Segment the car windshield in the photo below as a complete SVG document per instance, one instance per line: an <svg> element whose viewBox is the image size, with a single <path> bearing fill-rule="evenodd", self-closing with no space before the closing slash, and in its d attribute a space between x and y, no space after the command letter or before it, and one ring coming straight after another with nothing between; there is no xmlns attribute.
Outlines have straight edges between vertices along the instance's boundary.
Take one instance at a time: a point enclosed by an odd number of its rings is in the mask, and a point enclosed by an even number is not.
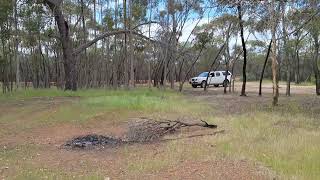
<svg viewBox="0 0 320 180"><path fill-rule="evenodd" d="M209 72L204 72L200 74L199 73L198 77L207 77L208 73Z"/></svg>

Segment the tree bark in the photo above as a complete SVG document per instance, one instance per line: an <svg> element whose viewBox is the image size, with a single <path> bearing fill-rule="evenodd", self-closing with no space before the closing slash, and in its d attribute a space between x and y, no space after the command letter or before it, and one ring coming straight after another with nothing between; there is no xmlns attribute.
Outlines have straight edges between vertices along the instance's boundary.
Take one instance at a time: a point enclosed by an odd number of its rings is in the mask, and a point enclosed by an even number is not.
<svg viewBox="0 0 320 180"><path fill-rule="evenodd" d="M229 44L230 32L231 24L230 24L228 29L226 33L226 44L225 59L225 67L226 65L225 74L225 78L223 83L224 87L224 94L228 93L227 92L227 87L230 82L229 82L227 78L228 76L229 71L229 67L231 56L230 58Z"/></svg>
<svg viewBox="0 0 320 180"><path fill-rule="evenodd" d="M246 73L247 57L247 53L244 37L243 27L242 14L242 9L240 3L237 7L238 11L239 24L240 28L240 33L242 45L243 51L243 57L244 59L242 72L243 74L243 81L241 93L241 96L246 96Z"/></svg>
<svg viewBox="0 0 320 180"><path fill-rule="evenodd" d="M283 43L283 50L284 52L282 53L283 57L283 61L286 62L287 66L286 73L286 96L290 96L291 92L290 94L291 75L290 70L291 72L291 67L289 59L289 51L287 43L288 38L287 35L287 24L285 15L286 5L286 1L284 0L281 1L282 11L282 23L283 39L282 37Z"/></svg>
<svg viewBox="0 0 320 180"><path fill-rule="evenodd" d="M148 55L147 57L148 71L148 86L150 90L151 88L151 58L150 60ZM150 39L151 35L151 24L152 8L152 0L149 0L150 11L149 20L150 24L149 22L148 32L148 36ZM151 52L151 46L149 42L148 45L149 52Z"/></svg>
<svg viewBox="0 0 320 180"><path fill-rule="evenodd" d="M71 90L76 91L77 89L77 73L76 69L75 58L73 55L73 50L72 43L70 37L69 30L69 26L63 14L61 9L60 4L58 1L50 0L43 1L47 4L54 14L56 23L58 27L62 45L65 76L65 90Z"/></svg>
<svg viewBox="0 0 320 180"><path fill-rule="evenodd" d="M127 0L129 1L128 5L129 11L129 19L130 17L129 22L129 53L130 69L130 81L129 85L132 89L133 88L135 83L134 82L135 77L133 76L135 76L134 69L134 56L133 48L134 46L133 47L132 31L131 33L132 29L132 0Z"/></svg>
<svg viewBox="0 0 320 180"><path fill-rule="evenodd" d="M15 35L14 42L15 46L14 53L14 60L16 63L16 87L18 90L20 83L20 63L19 59L18 55L19 57L18 44L18 25L17 4L17 0L14 0L14 25Z"/></svg>
<svg viewBox="0 0 320 180"><path fill-rule="evenodd" d="M262 71L260 76L259 91L259 96L263 95L262 94L262 83L264 75L264 72L266 67L267 61L269 57L270 52L272 43L272 39L269 44L266 57L264 63Z"/></svg>
<svg viewBox="0 0 320 180"><path fill-rule="evenodd" d="M272 71L273 89L273 100L272 102L273 106L279 105L278 104L279 91L278 80L278 64L276 50L277 50L276 43L276 31L277 21L275 9L275 0L272 0L271 3L270 12L271 10L271 25L272 43L272 57L271 55L272 63Z"/></svg>
<svg viewBox="0 0 320 180"><path fill-rule="evenodd" d="M113 70L112 74L113 72L112 78L113 76L113 87L116 88L118 87L118 82L117 67L118 67L117 64L117 35L115 35L114 42L114 46L113 63ZM115 28L117 31L118 25L118 0L115 0Z"/></svg>
<svg viewBox="0 0 320 180"><path fill-rule="evenodd" d="M175 11L173 12L172 13L172 21L173 27L172 36L173 42L172 47L173 51L170 53L172 53L170 63L170 88L173 89L174 89L174 77L175 63L176 57L177 41L176 37L177 29L177 24L175 15ZM173 4L176 2L173 0Z"/></svg>
<svg viewBox="0 0 320 180"><path fill-rule="evenodd" d="M316 87L316 93L319 97L320 93L320 73L318 65L319 49L319 31L318 27L314 27L317 26L317 22L316 21L313 25L313 27L311 29L311 34L313 38L314 42L314 47L313 64L313 70L315 75ZM314 0L312 1L311 2L311 6L314 12L315 11L317 10L317 2L318 1Z"/></svg>
<svg viewBox="0 0 320 180"><path fill-rule="evenodd" d="M166 79L167 73L167 67L168 61L169 45L167 45L163 48L165 48L165 53L163 67L163 79L162 84L164 90L166 88L166 84L167 78ZM167 1L167 15L166 24L167 28L166 29L166 33L169 34L169 17L170 19L169 10L169 1ZM169 44L171 39L169 37L167 40L167 44Z"/></svg>
<svg viewBox="0 0 320 180"><path fill-rule="evenodd" d="M317 34L313 34L314 44L314 50L313 61L312 66L313 64L313 69L315 77L316 87L316 95L320 95L320 73L318 65L319 49L319 41L318 36Z"/></svg>
<svg viewBox="0 0 320 180"><path fill-rule="evenodd" d="M124 61L123 59L124 67L124 84L125 88L129 88L129 68L128 59L127 55L128 57L127 48L127 32L126 32L124 34L124 54L123 52L124 56ZM128 22L127 19L127 0L123 0L123 12L124 28L125 32L127 29Z"/></svg>
<svg viewBox="0 0 320 180"><path fill-rule="evenodd" d="M296 61L296 68L295 79L295 83L298 84L300 83L300 63L299 50L298 43L297 41L296 50L296 57L295 55Z"/></svg>

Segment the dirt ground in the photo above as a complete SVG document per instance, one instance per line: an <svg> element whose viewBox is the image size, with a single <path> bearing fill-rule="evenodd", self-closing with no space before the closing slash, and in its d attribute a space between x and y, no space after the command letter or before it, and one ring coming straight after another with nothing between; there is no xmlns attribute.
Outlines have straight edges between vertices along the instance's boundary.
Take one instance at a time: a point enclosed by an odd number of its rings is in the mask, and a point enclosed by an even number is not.
<svg viewBox="0 0 320 180"><path fill-rule="evenodd" d="M77 125L66 123L50 126L38 127L26 132L15 134L10 134L0 137L0 151L11 149L17 149L17 147L28 144L36 147L35 154L27 155L20 155L23 159L7 163L8 167L0 167L0 178L5 179L11 179L19 169L11 166L19 165L19 161L25 161L45 171L62 171L71 174L78 178L84 175L97 171L99 172L99 177L114 179L228 179L232 180L263 179L276 179L277 175L268 168L258 163L248 159L238 158L235 159L223 156L210 144L207 148L214 154L216 154L216 158L193 160L180 158L178 162L161 166L157 164L150 164L156 167L148 171L147 167L135 167L135 161L147 161L151 158L158 159L161 165L161 158L166 159L167 153L166 147L168 143L174 144L181 143L186 147L197 146L202 134L208 134L213 133L213 136L225 136L226 134L220 129L215 130L216 134L210 131L199 128L188 128L174 135L169 136L165 138L166 140L154 143L129 145L122 147L108 149L90 150L67 150L62 147L66 140L76 136L91 134L105 134L119 137L123 136L127 130L130 119L122 122L101 120L107 118L114 118L118 116L102 114L98 115L90 121L90 125ZM194 89L188 87L183 93L192 100L203 102L215 108L221 101L221 106L218 110L218 115L224 115L226 109L232 109L232 113L241 113L248 110L248 107L255 105L268 106L271 102L272 87L271 83L264 84L263 92L264 94L262 98L257 98L258 83L254 82L248 82L247 87L247 93L248 97L243 98L236 94L223 95L223 88L209 88L208 92L204 93L201 88ZM1 112L0 117L8 113L14 113L17 109L32 105L36 106L30 116L41 108L50 111L54 111L59 105L71 102L76 100L76 98L53 98L49 99L36 99L18 102L10 102L0 105ZM292 85L292 95L310 95L314 93L314 87L310 86L296 86ZM280 93L283 95L285 91L285 85L280 83ZM7 124L0 124L4 129L15 128ZM241 88L241 83L236 83L236 91L239 92ZM33 117L20 117L20 123L27 123L23 120ZM127 115L134 118L140 115L135 113Z"/></svg>
<svg viewBox="0 0 320 180"><path fill-rule="evenodd" d="M293 82L291 85L291 94L294 95L310 95L315 94L315 86L305 86L295 85ZM255 82L247 82L246 85L246 92L248 96L257 96L259 91L259 82L253 81ZM262 85L262 94L268 95L273 92L273 87L271 82L264 82ZM211 86L210 86L208 94L212 95L217 94L223 94L220 92L223 92L223 87L219 86L218 88ZM286 91L286 86L285 82L279 82L279 90L280 96L285 95ZM199 88L191 88L189 84L186 84L185 88L187 92L191 91L194 92L198 92L203 91L203 89L198 87ZM240 94L242 86L242 82L235 82L235 89L234 89L236 93ZM229 86L228 89L229 91Z"/></svg>

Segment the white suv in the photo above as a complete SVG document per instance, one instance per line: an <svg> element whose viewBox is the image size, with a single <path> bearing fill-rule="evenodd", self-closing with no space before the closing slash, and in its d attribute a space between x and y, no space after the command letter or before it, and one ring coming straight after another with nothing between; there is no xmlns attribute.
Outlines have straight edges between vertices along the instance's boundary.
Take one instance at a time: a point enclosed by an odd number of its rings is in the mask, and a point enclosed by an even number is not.
<svg viewBox="0 0 320 180"><path fill-rule="evenodd" d="M213 85L216 87L218 87L220 85L226 86L229 84L232 74L228 71L227 79L225 79L225 75L226 71L211 71L209 75L208 80L207 86L212 85ZM202 88L205 86L205 82L208 75L208 72L203 72L196 77L191 78L189 82L192 86L194 88L198 87L196 86L201 86Z"/></svg>

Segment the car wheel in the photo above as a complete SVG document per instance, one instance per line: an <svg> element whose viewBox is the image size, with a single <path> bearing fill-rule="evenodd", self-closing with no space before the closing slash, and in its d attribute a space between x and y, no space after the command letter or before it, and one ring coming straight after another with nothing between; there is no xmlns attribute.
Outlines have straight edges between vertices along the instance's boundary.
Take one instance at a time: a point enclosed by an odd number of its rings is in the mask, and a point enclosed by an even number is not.
<svg viewBox="0 0 320 180"><path fill-rule="evenodd" d="M219 87L219 84L214 84L214 87Z"/></svg>
<svg viewBox="0 0 320 180"><path fill-rule="evenodd" d="M229 82L228 80L224 80L223 85L224 87L228 86Z"/></svg>
<svg viewBox="0 0 320 180"><path fill-rule="evenodd" d="M196 87L198 86L193 84L192 87L194 88L198 88Z"/></svg>
<svg viewBox="0 0 320 180"><path fill-rule="evenodd" d="M206 83L206 81L202 81L201 86L201 88L204 88ZM208 88L208 85L207 86Z"/></svg>

